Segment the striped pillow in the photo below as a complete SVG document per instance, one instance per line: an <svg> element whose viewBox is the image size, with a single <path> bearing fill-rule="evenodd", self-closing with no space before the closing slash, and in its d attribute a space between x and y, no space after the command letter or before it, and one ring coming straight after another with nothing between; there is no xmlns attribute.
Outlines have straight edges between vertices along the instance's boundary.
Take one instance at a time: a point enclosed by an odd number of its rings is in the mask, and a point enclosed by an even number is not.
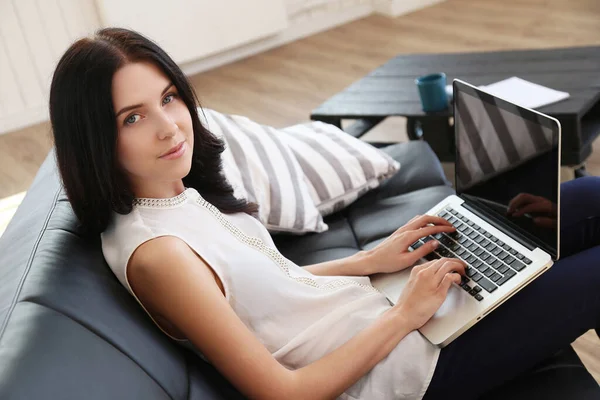
<svg viewBox="0 0 600 400"><path fill-rule="evenodd" d="M259 205L258 217L261 222L271 233L280 232L299 234L310 232L322 232L328 229L314 203L308 190L302 170L291 151L282 140L271 128L260 125L244 117L227 115L206 108L197 110L203 123L211 132L225 141L226 148L222 155L223 169L227 179L234 189L234 195L239 198L245 198Z"/></svg>
<svg viewBox="0 0 600 400"><path fill-rule="evenodd" d="M384 152L363 141L353 137L333 125L320 122L312 122L293 126L279 130L278 135L292 150L306 177L310 193L316 206L323 216L331 214L344 208L368 191L378 186L381 182L398 172L400 164Z"/></svg>

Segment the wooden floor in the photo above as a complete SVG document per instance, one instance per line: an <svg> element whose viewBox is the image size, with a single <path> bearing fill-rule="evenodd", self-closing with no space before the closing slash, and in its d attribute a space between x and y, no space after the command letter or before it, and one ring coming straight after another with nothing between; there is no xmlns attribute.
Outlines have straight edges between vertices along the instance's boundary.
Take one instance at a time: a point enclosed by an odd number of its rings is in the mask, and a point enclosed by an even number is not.
<svg viewBox="0 0 600 400"><path fill-rule="evenodd" d="M311 110L328 98L399 53L425 53L561 47L565 46L600 45L600 0L449 0L432 7L394 19L375 15L232 64L192 77L192 81L204 105L223 112L242 114L259 122L279 127L307 120ZM0 199L26 191L50 147L48 123L0 136ZM591 330L575 342L576 349L594 376L600 383L600 341ZM395 140L403 138L403 120L396 119L383 124L370 134ZM595 175L600 175L600 141L596 141L593 154L588 163L588 169ZM4 204L18 204L21 196L12 196ZM5 212L10 212L10 207L4 206ZM0 214L3 208L0 200Z"/></svg>

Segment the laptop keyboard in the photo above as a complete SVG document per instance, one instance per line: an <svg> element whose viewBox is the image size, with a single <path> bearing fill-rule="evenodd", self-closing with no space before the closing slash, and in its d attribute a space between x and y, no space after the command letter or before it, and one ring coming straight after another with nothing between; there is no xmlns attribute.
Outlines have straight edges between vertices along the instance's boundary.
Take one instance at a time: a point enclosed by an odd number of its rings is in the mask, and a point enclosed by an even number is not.
<svg viewBox="0 0 600 400"><path fill-rule="evenodd" d="M483 294L494 292L497 288L505 283L533 262L482 228L451 207L447 207L436 215L448 220L457 230L453 233L439 233L435 235L425 237L410 245L415 250L430 240L438 240L439 244L435 251L428 254L425 258L431 261L442 257L463 259L467 264L466 277L462 278L460 286L478 301L484 300Z"/></svg>

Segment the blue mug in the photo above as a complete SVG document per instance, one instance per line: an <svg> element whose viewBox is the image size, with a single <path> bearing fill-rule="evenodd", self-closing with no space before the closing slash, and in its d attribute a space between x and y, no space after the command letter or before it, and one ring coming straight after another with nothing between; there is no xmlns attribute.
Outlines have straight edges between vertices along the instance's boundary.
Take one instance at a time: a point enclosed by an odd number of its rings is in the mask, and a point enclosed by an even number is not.
<svg viewBox="0 0 600 400"><path fill-rule="evenodd" d="M425 75L416 79L415 82L418 88L423 111L428 112L433 112L446 110L448 107L448 96L446 90L446 77L445 73L437 73L433 74Z"/></svg>

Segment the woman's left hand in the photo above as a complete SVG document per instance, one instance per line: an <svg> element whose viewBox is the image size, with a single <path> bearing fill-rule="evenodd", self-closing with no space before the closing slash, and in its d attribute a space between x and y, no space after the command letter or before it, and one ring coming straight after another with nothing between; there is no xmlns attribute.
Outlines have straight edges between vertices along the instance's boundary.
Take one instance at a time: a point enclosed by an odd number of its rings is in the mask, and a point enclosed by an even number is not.
<svg viewBox="0 0 600 400"><path fill-rule="evenodd" d="M367 268L371 273L388 273L400 271L412 265L420 259L435 249L438 245L437 240L432 240L413 251L408 250L409 246L421 238L443 232L454 232L455 228L445 219L440 217L428 215L418 215L412 219L406 224L398 229L391 235L373 249L368 251L367 263L369 264Z"/></svg>

